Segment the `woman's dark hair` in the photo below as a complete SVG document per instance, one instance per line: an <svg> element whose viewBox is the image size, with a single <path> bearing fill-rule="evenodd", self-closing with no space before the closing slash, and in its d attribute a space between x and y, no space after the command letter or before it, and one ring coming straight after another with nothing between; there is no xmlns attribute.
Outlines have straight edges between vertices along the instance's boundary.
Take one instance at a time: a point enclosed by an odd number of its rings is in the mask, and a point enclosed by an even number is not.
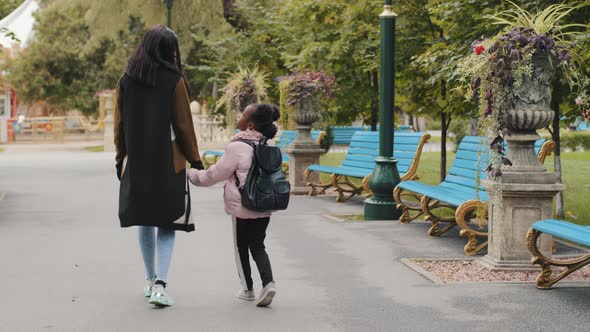
<svg viewBox="0 0 590 332"><path fill-rule="evenodd" d="M276 121L280 118L280 112L279 108L275 105L271 104L254 104L255 110L252 114L250 118L256 130L261 133L268 139L273 139L276 135L278 129L274 123Z"/></svg>
<svg viewBox="0 0 590 332"><path fill-rule="evenodd" d="M156 25L148 30L143 37L141 42L130 59L125 72L129 76L134 79L152 87L156 85L157 72L161 67L181 74L188 90L188 85L182 71L182 65L177 36L172 30L162 25Z"/></svg>

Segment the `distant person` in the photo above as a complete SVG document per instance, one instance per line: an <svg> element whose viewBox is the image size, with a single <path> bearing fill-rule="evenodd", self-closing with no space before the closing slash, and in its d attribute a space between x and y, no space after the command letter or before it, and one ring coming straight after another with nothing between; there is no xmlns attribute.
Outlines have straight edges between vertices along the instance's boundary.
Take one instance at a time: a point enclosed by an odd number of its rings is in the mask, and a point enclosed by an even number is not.
<svg viewBox="0 0 590 332"><path fill-rule="evenodd" d="M240 131L231 138L222 157L213 165L206 170L189 170L188 174L191 184L206 187L225 180L224 191L225 212L232 216L235 246L235 258L242 287L238 292L237 297L244 300L251 301L256 300L256 305L262 307L270 305L276 293L276 289L270 262L264 243L267 228L270 221L271 212L258 212L249 210L242 205L241 195L238 189L238 183L244 184L253 160L253 147L242 141L243 139L257 145L263 138L273 139L278 131L274 123L281 116L277 106L266 104L254 104L246 107L236 126ZM262 283L262 289L257 299L254 291L249 258L249 253L251 253L259 272Z"/></svg>
<svg viewBox="0 0 590 332"><path fill-rule="evenodd" d="M173 306L173 301L166 291L169 267L175 240L175 231L194 232L190 210L190 195L185 167L188 160L192 168L202 169L190 110L188 85L183 74L177 37L173 31L163 25L157 25L147 31L137 49L130 59L126 70L117 85L117 99L115 117L116 170L120 182L119 205L119 216L121 227L139 226L139 241L146 272L145 296L150 297L149 303L159 306Z"/></svg>

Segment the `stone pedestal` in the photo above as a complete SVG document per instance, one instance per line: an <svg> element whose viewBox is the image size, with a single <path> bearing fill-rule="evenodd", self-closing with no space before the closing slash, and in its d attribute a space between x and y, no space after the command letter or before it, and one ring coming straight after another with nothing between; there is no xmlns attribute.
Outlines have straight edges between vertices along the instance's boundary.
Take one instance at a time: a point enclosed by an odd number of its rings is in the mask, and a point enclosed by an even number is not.
<svg viewBox="0 0 590 332"><path fill-rule="evenodd" d="M535 221L552 218L552 208L553 198L557 192L564 190L565 186L561 184L556 184L556 175L547 171L538 159L534 150L534 142L540 137L534 133L513 133L508 139L508 153L507 158L512 161L513 166L502 166L502 182L482 181L489 194L489 239L488 254L480 260L481 264L493 270L537 270L530 262L531 256L527 248L526 233ZM551 237L544 234L541 238L540 248L549 258L551 254Z"/></svg>
<svg viewBox="0 0 590 332"><path fill-rule="evenodd" d="M310 165L319 164L319 159L321 154L326 152L320 148L320 145L313 141L310 133L311 127L310 125L298 125L298 135L292 144L287 148L287 152L289 155L289 181L291 185L291 193L297 195L303 195L308 193L310 189L306 184L304 177L304 172ZM312 175L312 181L319 182L319 176L316 171Z"/></svg>

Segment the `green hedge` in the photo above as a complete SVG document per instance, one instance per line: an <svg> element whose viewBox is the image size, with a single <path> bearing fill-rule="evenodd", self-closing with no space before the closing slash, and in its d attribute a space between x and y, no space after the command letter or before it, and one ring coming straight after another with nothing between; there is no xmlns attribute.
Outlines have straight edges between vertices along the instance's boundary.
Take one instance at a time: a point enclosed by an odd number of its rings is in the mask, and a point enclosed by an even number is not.
<svg viewBox="0 0 590 332"><path fill-rule="evenodd" d="M590 133L578 132L570 133L560 136L561 144L562 148L568 149L574 151L579 151L581 150L590 151Z"/></svg>

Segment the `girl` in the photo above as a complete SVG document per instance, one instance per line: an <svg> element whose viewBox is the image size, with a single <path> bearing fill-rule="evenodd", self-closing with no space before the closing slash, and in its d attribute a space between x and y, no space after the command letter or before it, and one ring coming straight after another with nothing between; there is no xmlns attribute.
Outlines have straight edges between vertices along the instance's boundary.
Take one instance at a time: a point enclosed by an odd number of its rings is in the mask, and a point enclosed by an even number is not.
<svg viewBox="0 0 590 332"><path fill-rule="evenodd" d="M236 264L242 285L242 289L238 292L237 297L241 299L251 301L256 300L256 305L262 307L270 305L276 293L276 290L269 259L265 249L264 241L271 214L270 212L257 212L246 209L242 206L240 193L236 185L236 176L240 183L244 183L251 165L253 156L253 150L251 146L239 140L248 140L256 144L264 137L268 139L273 139L277 132L277 127L272 123L280 118L280 113L278 107L270 104L256 104L247 106L237 124L237 128L241 131L234 135L225 150L224 154L217 163L206 170L189 170L188 175L191 183L197 186L209 186L225 180L224 192L225 212L232 216L234 235ZM262 282L262 290L257 298L255 298L249 258L250 252L258 268Z"/></svg>
<svg viewBox="0 0 590 332"><path fill-rule="evenodd" d="M183 75L177 37L173 31L161 25L157 25L146 32L141 43L130 59L125 73L120 79L117 86L117 100L115 114L116 174L120 180L119 219L122 227L139 226L139 241L146 272L145 296L150 297L149 303L159 306L169 306L174 303L165 290L168 279L168 271L175 241L175 231L180 230L188 232L195 230L190 220L190 196L186 199L188 192L185 167L188 160L193 168L202 169L189 104L188 86Z"/></svg>

